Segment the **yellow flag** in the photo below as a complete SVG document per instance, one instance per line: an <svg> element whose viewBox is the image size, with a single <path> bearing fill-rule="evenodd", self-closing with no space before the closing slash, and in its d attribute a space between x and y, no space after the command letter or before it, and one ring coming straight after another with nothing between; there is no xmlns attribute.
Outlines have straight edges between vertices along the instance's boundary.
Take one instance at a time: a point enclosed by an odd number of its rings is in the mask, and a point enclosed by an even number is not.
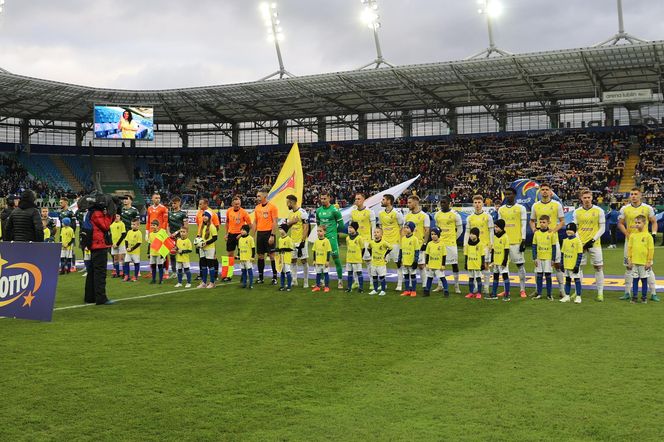
<svg viewBox="0 0 664 442"><path fill-rule="evenodd" d="M275 182L268 195L267 199L277 207L279 219L288 217L289 211L286 201L287 195L294 195L298 198L298 203L302 205L303 191L303 174L299 150L298 143L294 143L277 177Z"/></svg>

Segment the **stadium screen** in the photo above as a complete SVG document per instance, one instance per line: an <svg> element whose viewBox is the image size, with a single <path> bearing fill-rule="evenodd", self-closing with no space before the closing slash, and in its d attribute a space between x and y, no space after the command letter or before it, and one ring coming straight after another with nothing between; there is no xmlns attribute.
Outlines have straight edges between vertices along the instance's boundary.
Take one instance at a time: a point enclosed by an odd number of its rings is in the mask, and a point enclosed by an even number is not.
<svg viewBox="0 0 664 442"><path fill-rule="evenodd" d="M153 128L154 120L154 108L150 107L111 105L94 105L94 135L95 139L108 139L137 140L154 141L154 132Z"/></svg>

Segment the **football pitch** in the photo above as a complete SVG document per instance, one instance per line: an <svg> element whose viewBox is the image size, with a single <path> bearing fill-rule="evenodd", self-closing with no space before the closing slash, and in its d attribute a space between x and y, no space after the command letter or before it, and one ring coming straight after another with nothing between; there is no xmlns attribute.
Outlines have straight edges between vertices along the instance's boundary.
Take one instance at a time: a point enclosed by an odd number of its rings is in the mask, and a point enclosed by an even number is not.
<svg viewBox="0 0 664 442"><path fill-rule="evenodd" d="M239 277L212 290L174 288L174 279L155 286L142 278L135 284L108 278L108 297L121 301L113 306L82 306L84 278L78 273L60 277L53 323L0 319L3 423L0 427L0 440L486 440L661 440L664 399L662 323L664 304L633 305L617 299L622 292L606 291L604 303L594 302L594 294L586 290L582 305L514 298L511 303L464 299L461 295L400 298L391 283L386 297L343 293L333 280L330 293L313 293L298 286L287 294L266 283L249 290L239 288ZM622 249L604 250L606 275L622 275ZM657 247L655 260L659 275L664 273L664 248ZM218 245L220 255L225 250L223 238ZM586 266L585 275L592 277L592 267ZM512 285L513 298L519 286Z"/></svg>

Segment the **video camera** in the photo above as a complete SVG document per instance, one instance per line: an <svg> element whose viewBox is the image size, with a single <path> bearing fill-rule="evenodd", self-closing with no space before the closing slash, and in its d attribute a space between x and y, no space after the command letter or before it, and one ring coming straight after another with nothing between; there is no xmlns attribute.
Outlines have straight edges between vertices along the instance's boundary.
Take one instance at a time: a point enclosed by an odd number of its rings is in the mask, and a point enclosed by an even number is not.
<svg viewBox="0 0 664 442"><path fill-rule="evenodd" d="M95 192L80 198L77 203L78 209L83 211L106 210L109 215L115 216L118 211L118 209L121 205L120 200L118 197L112 195Z"/></svg>

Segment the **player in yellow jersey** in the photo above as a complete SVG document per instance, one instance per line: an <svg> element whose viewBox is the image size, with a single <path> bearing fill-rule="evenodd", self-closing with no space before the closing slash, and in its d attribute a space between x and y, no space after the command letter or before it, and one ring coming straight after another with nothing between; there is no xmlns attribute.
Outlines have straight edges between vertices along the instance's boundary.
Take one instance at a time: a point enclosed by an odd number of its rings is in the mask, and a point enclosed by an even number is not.
<svg viewBox="0 0 664 442"><path fill-rule="evenodd" d="M73 251L73 246L75 234L71 226L71 218L64 218L62 221L62 228L60 229L61 251L61 259L60 274L68 274L71 272Z"/></svg>
<svg viewBox="0 0 664 442"><path fill-rule="evenodd" d="M126 252L126 248L124 242L126 235L126 225L122 222L120 214L116 214L114 222L111 224L110 229L112 245L111 250L111 255L113 259L113 269L112 278L124 277L120 269L121 263L124 264L124 256Z"/></svg>
<svg viewBox="0 0 664 442"><path fill-rule="evenodd" d="M406 221L403 229L404 235L401 239L401 243L399 261L403 266L404 270L405 290L400 294L403 296L416 297L416 276L421 248L422 246L420 239L415 233L417 230L416 224L411 221Z"/></svg>
<svg viewBox="0 0 664 442"><path fill-rule="evenodd" d="M408 199L408 203L409 213L404 217L405 223L412 222L415 224L415 229L412 234L419 240L422 252L426 249L426 244L429 240L429 235L431 222L428 214L422 210L420 203L420 198L416 195L411 195ZM424 253L418 254L418 260L417 264L420 271L420 275L421 281L425 281L426 277L425 260Z"/></svg>
<svg viewBox="0 0 664 442"><path fill-rule="evenodd" d="M130 228L125 238L125 242L126 252L124 262L124 281L127 282L129 281L136 282L139 275L141 262L141 251L142 239L143 237L140 231L140 220L137 218L131 220ZM134 276L130 278L130 263L133 263L134 267Z"/></svg>
<svg viewBox="0 0 664 442"><path fill-rule="evenodd" d="M583 246L581 241L577 234L578 229L576 223L569 223L566 227L566 237L563 241L562 250L562 264L564 271L566 280L565 285L565 293L560 302L570 302L571 280L574 279L576 290L575 303L581 303L581 294L582 290L581 281L583 277L581 267L581 262L583 258Z"/></svg>
<svg viewBox="0 0 664 442"><path fill-rule="evenodd" d="M307 239L310 231L309 217L306 211L299 205L296 195L287 195L287 205L290 210L287 221L289 228L289 236L293 239L294 249L292 260L292 285L298 286L298 259L303 266L303 288L309 288L308 279L309 270L308 259L308 243Z"/></svg>
<svg viewBox="0 0 664 442"><path fill-rule="evenodd" d="M465 263L465 269L468 271L469 293L464 297L468 299L482 299L482 268L484 261L483 247L480 241L480 232L478 228L475 227L470 229L468 243L466 248Z"/></svg>
<svg viewBox="0 0 664 442"><path fill-rule="evenodd" d="M404 218L401 212L394 208L395 197L390 194L385 194L381 202L383 209L378 215L377 225L383 229L383 239L390 245L392 249L388 258L388 262L393 262L398 265L398 259L400 248L401 232L404 222ZM399 291L402 289L403 277L403 270L401 266L397 266L397 279L396 290Z"/></svg>
<svg viewBox="0 0 664 442"><path fill-rule="evenodd" d="M329 264L332 253L332 247L330 241L326 236L326 225L319 225L317 228L317 239L313 244L312 249L314 256L314 262L316 270L316 285L312 290L312 292L317 292L321 290L321 281L324 285L323 291L328 294L329 290Z"/></svg>
<svg viewBox="0 0 664 442"><path fill-rule="evenodd" d="M524 265L525 261L524 252L526 248L526 231L527 213L526 209L523 205L516 203L516 190L513 188L509 188L504 191L505 199L505 204L498 210L499 218L506 221L505 231L510 241L510 259L517 267L518 274L520 279L520 295L523 299L527 297L525 290L526 274Z"/></svg>
<svg viewBox="0 0 664 442"><path fill-rule="evenodd" d="M387 257L391 251L391 247L387 242L383 240L383 232L381 228L378 227L374 229L374 239L370 242L368 247L371 254L371 275L373 282L373 290L369 293L370 295L377 294L380 296L385 296L386 292ZM378 291L380 282L380 291Z"/></svg>
<svg viewBox="0 0 664 442"><path fill-rule="evenodd" d="M190 288L192 275L190 269L190 255L194 249L191 241L188 236L188 228L186 224L181 227L176 240L176 253L175 257L176 261L175 269L177 273L177 278L178 282L174 287L178 288L183 286L183 274L186 275L186 281L185 288Z"/></svg>
<svg viewBox="0 0 664 442"><path fill-rule="evenodd" d="M590 261L594 268L596 288L597 288L597 301L603 301L604 276L603 265L603 256L601 242L601 238L605 231L605 215L602 209L593 204L593 196L591 191L586 189L580 192L580 198L582 205L573 212L573 222L578 226L578 235L583 245L584 255L581 265L586 265L588 254L590 257Z"/></svg>
<svg viewBox="0 0 664 442"><path fill-rule="evenodd" d="M625 260L625 265L627 268L627 245L631 234L637 231L636 222L636 217L642 214L646 219L644 229L647 233L650 224L652 234L656 235L658 228L654 210L651 206L642 202L642 194L640 189L637 186L630 191L630 204L622 207L620 211L618 225L619 230L625 235L625 250L624 254ZM620 299L631 300L630 291L632 287L633 272L626 268L625 279L625 295ZM653 270L648 275L651 300L658 302L660 300L656 293L656 278Z"/></svg>
<svg viewBox="0 0 664 442"><path fill-rule="evenodd" d="M539 195L541 199L533 204L531 208L530 221L531 230L535 233L537 220L543 215L549 216L550 221L549 230L555 234L564 227L565 223L563 207L560 202L553 200L553 192L551 186L547 183L542 183L539 187ZM564 297L564 277L560 264L560 250L558 247L557 252L558 256L554 256L553 265L557 279L561 296Z"/></svg>
<svg viewBox="0 0 664 442"><path fill-rule="evenodd" d="M430 293L434 278L439 278L444 289L444 296L449 297L448 283L445 275L446 255L446 247L440 239L441 230L437 227L432 228L430 233L431 239L427 245L425 253L426 253L425 259L427 268L427 276L426 285L423 296L425 297L430 296Z"/></svg>
<svg viewBox="0 0 664 442"><path fill-rule="evenodd" d="M356 276L359 289L358 288L359 293L363 293L363 282L362 263L364 251L364 242L357 232L359 226L357 222L351 221L348 227L348 234L346 238L346 260L347 282L347 288L344 292L351 293L354 282L354 277Z"/></svg>
<svg viewBox="0 0 664 442"><path fill-rule="evenodd" d="M254 238L250 234L251 227L248 225L241 226L241 232L238 241L239 256L238 259L240 263L241 271L241 287L246 288L253 289L253 261L256 256L256 250Z"/></svg>
<svg viewBox="0 0 664 442"><path fill-rule="evenodd" d="M509 256L509 239L505 231L505 220L499 219L495 221L494 230L494 238L492 248L492 267L493 277L492 298L503 297L503 301L510 301ZM497 293L498 289L499 281L501 274L504 282L504 290L501 294Z"/></svg>
<svg viewBox="0 0 664 442"><path fill-rule="evenodd" d="M367 208L364 204L366 197L363 193L357 193L355 196L354 206L351 210L351 221L357 222L359 227L357 231L358 235L362 238L364 242L365 254L363 259L368 262L372 259L371 258L368 252L368 246L373 237L373 230L376 226L376 220L375 215L371 209Z"/></svg>
<svg viewBox="0 0 664 442"><path fill-rule="evenodd" d="M199 236L197 236L197 240L201 245L199 250L201 282L197 288L202 288L211 289L215 287L216 273L216 242L218 238L218 231L213 221L213 215L209 210L205 210L202 216L202 222ZM208 282L209 275L209 284Z"/></svg>
<svg viewBox="0 0 664 442"><path fill-rule="evenodd" d="M281 255L282 267L280 275L280 283L279 291L291 291L292 283L292 279L291 264L294 247L294 241L288 234L289 227L287 223L284 223L279 226L279 237L277 240L277 252Z"/></svg>
<svg viewBox="0 0 664 442"><path fill-rule="evenodd" d="M535 264L536 282L537 289L533 299L542 299L543 279L546 279L547 299L553 301L552 292L552 281L553 263L558 254L558 248L559 244L557 232L553 232L549 227L550 219L548 215L540 215L538 229L534 231L532 246L532 250L533 260Z"/></svg>
<svg viewBox="0 0 664 442"><path fill-rule="evenodd" d="M484 197L478 194L473 196L473 204L474 212L467 217L463 245L464 243L464 255L465 253L465 248L468 242L468 233L471 228L476 227L480 230L480 242L485 250L485 257L483 265L484 285L484 292L487 296L489 293L491 273L489 267L491 260L491 249L494 237L494 223L493 219L488 213L484 211Z"/></svg>
<svg viewBox="0 0 664 442"><path fill-rule="evenodd" d="M634 230L630 235L628 242L628 267L633 273L632 297L631 302L636 303L638 296L638 289L639 279L642 283L642 302L647 303L648 281L653 268L654 256L654 241L653 237L645 228L648 219L643 215L638 215L634 221Z"/></svg>
<svg viewBox="0 0 664 442"><path fill-rule="evenodd" d="M452 267L452 274L456 293L460 293L459 278L458 253L457 242L463 232L463 227L462 220L458 212L452 210L450 206L451 202L450 197L444 196L441 200L441 205L440 209L434 216L435 225L441 230L440 240L446 247L446 264ZM435 291L442 291L442 285L439 284Z"/></svg>

